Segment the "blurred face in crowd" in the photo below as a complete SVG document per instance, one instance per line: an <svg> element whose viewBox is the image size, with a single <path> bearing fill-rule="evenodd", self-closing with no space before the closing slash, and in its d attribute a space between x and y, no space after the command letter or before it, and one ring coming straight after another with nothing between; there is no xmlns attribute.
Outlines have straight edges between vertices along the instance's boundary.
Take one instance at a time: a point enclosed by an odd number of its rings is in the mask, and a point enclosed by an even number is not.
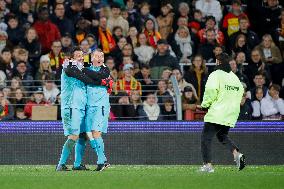
<svg viewBox="0 0 284 189"><path fill-rule="evenodd" d="M87 40L83 40L80 45L80 46L83 51L84 52L88 52L90 47L88 41Z"/></svg>
<svg viewBox="0 0 284 189"><path fill-rule="evenodd" d="M144 78L149 78L150 74L150 69L144 68L141 69L141 73L143 77Z"/></svg>
<svg viewBox="0 0 284 189"><path fill-rule="evenodd" d="M0 10L3 11L6 9L6 2L4 0L0 0Z"/></svg>
<svg viewBox="0 0 284 189"><path fill-rule="evenodd" d="M202 13L200 12L194 12L194 19L198 21L201 21L202 19Z"/></svg>
<svg viewBox="0 0 284 189"><path fill-rule="evenodd" d="M62 4L57 4L55 8L55 15L59 18L64 18L65 10L64 5Z"/></svg>
<svg viewBox="0 0 284 189"><path fill-rule="evenodd" d="M62 48L61 42L59 41L54 41L52 44L51 48L53 52L56 56L58 56Z"/></svg>
<svg viewBox="0 0 284 189"><path fill-rule="evenodd" d="M122 32L122 28L121 27L117 27L113 32L113 36L114 35L118 37L123 36Z"/></svg>
<svg viewBox="0 0 284 189"><path fill-rule="evenodd" d="M167 53L168 48L169 48L167 44L158 44L157 47L158 53L161 55L163 55Z"/></svg>
<svg viewBox="0 0 284 189"><path fill-rule="evenodd" d="M104 62L104 53L100 51L96 50L92 53L92 62L94 66L101 66Z"/></svg>
<svg viewBox="0 0 284 189"><path fill-rule="evenodd" d="M48 70L49 68L50 62L46 60L43 61L39 63L42 65L43 70Z"/></svg>
<svg viewBox="0 0 284 189"><path fill-rule="evenodd" d="M132 50L133 50L131 45L129 44L128 44L124 46L122 50L122 54L125 56L131 56L132 54Z"/></svg>
<svg viewBox="0 0 284 189"><path fill-rule="evenodd" d="M19 87L17 90L16 88L15 95L16 100L21 100L23 97L23 92Z"/></svg>
<svg viewBox="0 0 284 189"><path fill-rule="evenodd" d="M279 91L277 90L273 87L272 86L269 90L269 93L272 98L279 97ZM3 92L4 92L4 91L3 90Z"/></svg>
<svg viewBox="0 0 284 189"><path fill-rule="evenodd" d="M179 26L183 26L187 27L188 23L188 19L183 17L180 17L178 20L177 25Z"/></svg>
<svg viewBox="0 0 284 189"><path fill-rule="evenodd" d="M263 44L265 48L270 48L271 47L272 39L271 38L267 36L268 37L264 37L263 40Z"/></svg>
<svg viewBox="0 0 284 189"><path fill-rule="evenodd" d="M143 15L147 15L150 11L150 7L147 5L145 5L141 7L141 14Z"/></svg>
<svg viewBox="0 0 284 189"><path fill-rule="evenodd" d="M73 55L73 59L77 61L82 64L83 64L83 52L81 50L77 50L75 51L74 51Z"/></svg>
<svg viewBox="0 0 284 189"><path fill-rule="evenodd" d="M129 10L133 9L135 4L134 0L127 0L126 5L128 10Z"/></svg>
<svg viewBox="0 0 284 189"><path fill-rule="evenodd" d="M206 21L206 28L209 29L214 29L215 25L215 21L211 19L210 19Z"/></svg>
<svg viewBox="0 0 284 189"><path fill-rule="evenodd" d="M10 96L11 92L11 89L7 87L6 87L2 89L2 91L4 95L4 96L6 99Z"/></svg>
<svg viewBox="0 0 284 189"><path fill-rule="evenodd" d="M242 97L240 105L243 106L245 103L247 98L246 97L246 93L244 93Z"/></svg>
<svg viewBox="0 0 284 189"><path fill-rule="evenodd" d="M28 14L30 10L29 4L27 2L23 2L20 6L21 13L22 12Z"/></svg>
<svg viewBox="0 0 284 189"><path fill-rule="evenodd" d="M184 28L180 28L179 30L178 28L178 34L180 38L187 38L189 34L189 31Z"/></svg>
<svg viewBox="0 0 284 189"><path fill-rule="evenodd" d="M42 100L43 102L44 95L41 93L36 93L34 94L35 100L35 102L40 103Z"/></svg>
<svg viewBox="0 0 284 189"><path fill-rule="evenodd" d="M22 61L27 62L28 60L28 52L26 51L22 51L24 52L19 53L18 58L19 61Z"/></svg>
<svg viewBox="0 0 284 189"><path fill-rule="evenodd" d="M122 71L124 72L124 76L127 78L131 78L132 77L134 73L134 69L132 68Z"/></svg>
<svg viewBox="0 0 284 189"><path fill-rule="evenodd" d="M160 92L164 93L167 89L167 85L165 81L164 80L160 80L158 83L158 88Z"/></svg>
<svg viewBox="0 0 284 189"><path fill-rule="evenodd" d="M107 67L111 70L113 70L115 65L114 60L115 59L110 58L112 59L107 59L105 64L106 64Z"/></svg>
<svg viewBox="0 0 284 189"><path fill-rule="evenodd" d="M49 16L48 10L42 10L38 15L39 20L44 22L48 20Z"/></svg>
<svg viewBox="0 0 284 189"><path fill-rule="evenodd" d="M32 40L36 39L37 35L36 30L34 28L30 28L29 30L28 28L27 35L27 40L30 41L34 41Z"/></svg>
<svg viewBox="0 0 284 189"><path fill-rule="evenodd" d="M215 47L213 51L213 52L215 56L220 55L223 51L223 49L222 48L218 46L219 47Z"/></svg>
<svg viewBox="0 0 284 189"><path fill-rule="evenodd" d="M101 28L106 29L107 25L107 21L106 17L101 17L100 20L99 24Z"/></svg>
<svg viewBox="0 0 284 189"><path fill-rule="evenodd" d="M133 61L131 57L129 56L124 56L123 58L123 62L124 66L126 64L133 64Z"/></svg>
<svg viewBox="0 0 284 189"><path fill-rule="evenodd" d="M12 19L9 19L8 24L11 29L14 29L18 27L18 20L14 18L10 18Z"/></svg>
<svg viewBox="0 0 284 189"><path fill-rule="evenodd" d="M132 90L131 93L130 97L132 101L136 102L140 100L140 95L138 90Z"/></svg>
<svg viewBox="0 0 284 189"><path fill-rule="evenodd" d="M183 4L183 5L179 7L179 11L180 15L184 17L188 16L189 12L189 6L188 8L187 4Z"/></svg>
<svg viewBox="0 0 284 189"><path fill-rule="evenodd" d="M51 81L47 81L45 84L45 86L46 90L51 91L53 89L54 85L55 84Z"/></svg>
<svg viewBox="0 0 284 189"><path fill-rule="evenodd" d="M11 87L12 89L16 89L16 88L20 87L20 83L18 79L14 78L12 78L11 83Z"/></svg>
<svg viewBox="0 0 284 189"><path fill-rule="evenodd" d="M17 70L20 74L24 74L26 72L27 68L25 63L19 63L16 68Z"/></svg>
<svg viewBox="0 0 284 189"><path fill-rule="evenodd" d="M202 65L203 61L202 57L198 56L196 56L195 58L194 56L193 63L194 67L198 69L200 69Z"/></svg>
<svg viewBox="0 0 284 189"><path fill-rule="evenodd" d="M257 62L261 61L261 57L259 51L257 50L253 51L252 50L251 57L251 58L254 63L259 63Z"/></svg>
<svg viewBox="0 0 284 189"><path fill-rule="evenodd" d="M274 7L278 5L278 0L267 0L267 3L269 7Z"/></svg>
<svg viewBox="0 0 284 189"><path fill-rule="evenodd" d="M91 7L92 5L91 2L92 4L91 0L84 0L84 5L83 5L85 10L86 9L92 8Z"/></svg>
<svg viewBox="0 0 284 189"><path fill-rule="evenodd" d="M193 92L191 91L186 91L188 92L184 92L185 98L188 99L192 99L193 97Z"/></svg>
<svg viewBox="0 0 284 189"><path fill-rule="evenodd" d="M171 9L167 6L162 6L161 9L161 11L163 15L167 15L170 11Z"/></svg>
<svg viewBox="0 0 284 189"><path fill-rule="evenodd" d="M120 16L121 10L120 8L112 8L111 11L112 12L112 16L116 18Z"/></svg>
<svg viewBox="0 0 284 189"><path fill-rule="evenodd" d="M96 42L94 38L89 36L90 37L86 37L88 38L86 39L90 47L92 47Z"/></svg>
<svg viewBox="0 0 284 189"><path fill-rule="evenodd" d="M232 4L232 10L233 14L239 14L241 10L241 6L237 3L233 3L235 4Z"/></svg>
<svg viewBox="0 0 284 189"><path fill-rule="evenodd" d="M210 31L210 30L206 32L206 38L209 43L212 42L214 42L216 37L215 32L214 31Z"/></svg>
<svg viewBox="0 0 284 189"><path fill-rule="evenodd" d="M118 103L121 104L129 104L130 102L129 101L129 97L127 96L122 96L121 98L120 96Z"/></svg>
<svg viewBox="0 0 284 189"><path fill-rule="evenodd" d="M166 71L165 69L162 73L161 79L165 80L169 80L171 74L172 74L171 70L166 69Z"/></svg>
<svg viewBox="0 0 284 189"><path fill-rule="evenodd" d="M147 39L144 33L140 33L142 34L139 34L139 36L138 40L140 45L146 45L147 43Z"/></svg>
<svg viewBox="0 0 284 189"><path fill-rule="evenodd" d="M245 45L246 41L246 39L244 35L242 35L238 37L237 42L237 46L239 47L243 47Z"/></svg>
<svg viewBox="0 0 284 189"><path fill-rule="evenodd" d="M173 105L174 104L170 102L166 102L164 106L165 106L165 110L168 112L172 111Z"/></svg>
<svg viewBox="0 0 284 189"><path fill-rule="evenodd" d="M129 15L127 10L123 10L122 12L121 10L121 16L126 20L128 20Z"/></svg>
<svg viewBox="0 0 284 189"><path fill-rule="evenodd" d="M230 60L232 61L229 61L230 66L233 72L236 73L237 71L237 64L235 60Z"/></svg>
<svg viewBox="0 0 284 189"><path fill-rule="evenodd" d="M1 103L5 98L4 97L4 95L2 91L0 91L0 92L0 105Z"/></svg>
<svg viewBox="0 0 284 189"><path fill-rule="evenodd" d="M241 19L239 23L241 32L242 30L246 31L248 29L249 25L249 24L248 20L244 19Z"/></svg>
<svg viewBox="0 0 284 189"><path fill-rule="evenodd" d="M121 50L127 43L127 42L126 38L123 37L119 39L118 44L118 46Z"/></svg>
<svg viewBox="0 0 284 189"><path fill-rule="evenodd" d="M262 100L263 96L263 89L261 88L257 88L256 92L255 96L256 94L256 99L260 101Z"/></svg>
<svg viewBox="0 0 284 189"><path fill-rule="evenodd" d="M132 37L136 37L138 33L137 29L135 28L137 27L130 27L129 32L129 36Z"/></svg>
<svg viewBox="0 0 284 189"><path fill-rule="evenodd" d="M72 39L70 38L71 37L65 36L61 38L61 42L63 47L70 47L72 44Z"/></svg>
<svg viewBox="0 0 284 189"><path fill-rule="evenodd" d="M254 82L256 87L261 87L265 84L265 80L263 76L261 75L256 75L254 78Z"/></svg>
<svg viewBox="0 0 284 189"><path fill-rule="evenodd" d="M156 104L157 100L156 101L156 96L153 94L149 94L148 96L147 94L146 103L151 106L155 104Z"/></svg>
<svg viewBox="0 0 284 189"><path fill-rule="evenodd" d="M80 12L84 9L83 8L84 5L80 3L75 2L77 3L75 3L71 5L71 9L76 12Z"/></svg>
<svg viewBox="0 0 284 189"><path fill-rule="evenodd" d="M1 56L4 61L4 63L10 63L12 59L12 55L11 52L7 51L6 51L2 53Z"/></svg>
<svg viewBox="0 0 284 189"><path fill-rule="evenodd" d="M246 60L246 58L245 53L241 52L239 52L236 57L236 62L239 64L241 64L245 62Z"/></svg>
<svg viewBox="0 0 284 189"><path fill-rule="evenodd" d="M175 76L178 82L181 81L182 77L181 73L178 69L174 69L176 70L173 70L172 74Z"/></svg>
<svg viewBox="0 0 284 189"><path fill-rule="evenodd" d="M154 29L154 22L151 20L147 20L146 25L146 29L149 31L153 31Z"/></svg>

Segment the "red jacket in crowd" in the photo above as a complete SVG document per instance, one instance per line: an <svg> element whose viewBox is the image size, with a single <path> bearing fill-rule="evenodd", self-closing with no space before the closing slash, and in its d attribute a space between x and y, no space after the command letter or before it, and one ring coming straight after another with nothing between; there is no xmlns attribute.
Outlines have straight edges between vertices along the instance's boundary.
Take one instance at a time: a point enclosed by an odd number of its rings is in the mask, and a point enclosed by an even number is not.
<svg viewBox="0 0 284 189"><path fill-rule="evenodd" d="M37 32L39 39L40 42L42 46L42 50L45 54L46 53L51 50L50 49L53 41L58 40L61 38L60 32L57 26L54 24L49 20L45 22L40 21L36 21L34 25L33 26Z"/></svg>

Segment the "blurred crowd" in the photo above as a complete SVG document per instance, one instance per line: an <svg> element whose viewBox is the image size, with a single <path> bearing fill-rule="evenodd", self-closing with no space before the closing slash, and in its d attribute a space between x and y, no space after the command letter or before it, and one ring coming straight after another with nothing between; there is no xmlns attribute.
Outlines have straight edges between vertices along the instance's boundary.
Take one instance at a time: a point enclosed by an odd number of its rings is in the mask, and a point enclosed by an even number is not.
<svg viewBox="0 0 284 189"><path fill-rule="evenodd" d="M90 52L97 48L101 48L105 54L105 63L111 71L111 75L115 83L110 100L112 105L110 119L117 120L129 120L133 119L150 120L175 120L177 109L173 87L170 77L175 75L179 89L182 94L182 112L196 111L196 106L201 103L208 75L215 69L209 64L215 62L215 57L224 51L232 56L230 63L232 70L242 82L246 91L241 102L241 111L239 119L243 120L274 119L281 119L284 114L283 87L284 68L283 64L284 50L284 16L283 1L273 0L169 0L27 0L0 0L0 120L21 120L30 119L32 115L32 107L36 105L58 105L60 110L60 76L64 59L70 57L73 46L80 46L84 54L84 63L90 63ZM60 111L58 111L58 119L60 119Z"/></svg>

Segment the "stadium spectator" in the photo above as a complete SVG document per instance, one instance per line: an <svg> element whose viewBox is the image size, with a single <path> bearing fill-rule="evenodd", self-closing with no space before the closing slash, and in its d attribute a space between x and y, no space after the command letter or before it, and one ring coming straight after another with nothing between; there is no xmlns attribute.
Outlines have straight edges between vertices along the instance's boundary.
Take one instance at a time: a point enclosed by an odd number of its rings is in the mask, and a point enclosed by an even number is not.
<svg viewBox="0 0 284 189"><path fill-rule="evenodd" d="M163 116L163 120L174 120L178 119L176 117L176 112L174 108L174 102L172 98L167 98L163 100L163 105L161 107L161 112Z"/></svg>
<svg viewBox="0 0 284 189"><path fill-rule="evenodd" d="M177 57L180 58L179 61L180 62L184 63L188 63L190 62L189 58L191 57L192 53L192 45L191 36L189 31L187 27L183 26L180 26L177 31L175 35L175 40L178 46L181 53L181 57Z"/></svg>
<svg viewBox="0 0 284 189"><path fill-rule="evenodd" d="M26 98L27 98L25 90L22 88L19 87L15 89L11 92L10 99L11 99L10 101L12 105L13 103L14 110L17 110L19 108L24 109L24 107L26 103Z"/></svg>
<svg viewBox="0 0 284 189"><path fill-rule="evenodd" d="M172 98L171 94L169 93L167 85L167 81L165 80L159 80L157 86L158 84L157 90L155 94L157 97L159 106L161 104L163 104L164 100L170 98Z"/></svg>
<svg viewBox="0 0 284 189"><path fill-rule="evenodd" d="M164 71L165 68L178 69L179 69L179 65L177 59L171 55L170 56L169 47L167 41L163 39L160 39L157 43L157 52L150 61L149 64L149 65L151 69L151 75L152 79L160 79L163 71Z"/></svg>
<svg viewBox="0 0 284 189"><path fill-rule="evenodd" d="M171 4L170 3L166 3L161 6L161 16L160 14L157 18L158 28L158 30L161 35L162 40L163 39L167 39L170 33L172 33L173 28L172 28L174 17L174 13L172 12L173 8Z"/></svg>
<svg viewBox="0 0 284 189"><path fill-rule="evenodd" d="M72 49L74 45L71 34L67 33L66 33L64 34L63 34L60 40L61 42L62 47L61 51L64 55L69 54L70 54L71 51L72 53Z"/></svg>
<svg viewBox="0 0 284 189"><path fill-rule="evenodd" d="M125 92L119 92L115 97L115 104L111 105L111 112L113 113L116 120L132 120L136 118L137 114L135 110L135 109L134 105L130 103L129 95Z"/></svg>
<svg viewBox="0 0 284 189"><path fill-rule="evenodd" d="M121 37L123 38L120 38L117 44L114 49L113 48L110 54L110 57L111 55L114 59L116 63L116 69L118 70L122 60L123 54L122 56L122 51L123 47L127 44L127 39L125 37Z"/></svg>
<svg viewBox="0 0 284 189"><path fill-rule="evenodd" d="M8 35L6 31L0 30L0 51L1 51L5 48L11 48L13 46L9 40L8 39Z"/></svg>
<svg viewBox="0 0 284 189"><path fill-rule="evenodd" d="M16 70L14 74L13 73L13 77L19 77L21 79L22 83L26 90L32 90L32 86L34 86L33 78L31 74L28 72L26 62L22 61L19 61L16 67Z"/></svg>
<svg viewBox="0 0 284 189"><path fill-rule="evenodd" d="M14 11L12 12L16 12L19 19L19 23L23 29L26 29L30 27L34 22L35 21L34 16L30 9L30 7L28 1L23 0L25 1L20 2L19 6L19 10Z"/></svg>
<svg viewBox="0 0 284 189"><path fill-rule="evenodd" d="M70 21L71 19L72 25L74 28L80 18L83 8L83 2L85 1L81 0L71 0L71 2L69 1L70 3L66 6L65 7L65 15Z"/></svg>
<svg viewBox="0 0 284 189"><path fill-rule="evenodd" d="M2 88L2 91L4 95L4 98L8 100L11 94L11 90L10 87L6 86L7 87Z"/></svg>
<svg viewBox="0 0 284 189"><path fill-rule="evenodd" d="M93 52L96 48L97 50L97 43L96 38L93 34L89 34L86 36L86 40L88 41L90 48L91 52Z"/></svg>
<svg viewBox="0 0 284 189"><path fill-rule="evenodd" d="M127 93L129 95L132 90L136 90L139 91L139 94L142 95L141 87L141 83L134 78L133 76L134 72L134 68L132 64L125 64L123 68L124 77L123 78L118 80L116 84L116 94L123 91Z"/></svg>
<svg viewBox="0 0 284 189"><path fill-rule="evenodd" d="M244 71L244 64L247 64L247 57L245 53L243 52L240 52L236 53L235 59L236 61L238 70L243 73Z"/></svg>
<svg viewBox="0 0 284 189"><path fill-rule="evenodd" d="M2 0L0 2L0 20L3 21L6 15L10 13L10 11L8 7L7 8L7 4L6 1Z"/></svg>
<svg viewBox="0 0 284 189"><path fill-rule="evenodd" d="M182 109L183 111L190 110L194 111L196 110L196 106L199 104L200 104L198 97L196 96L192 87L188 86L186 87L185 87L183 92L182 99Z"/></svg>
<svg viewBox="0 0 284 189"><path fill-rule="evenodd" d="M19 44L19 43L24 37L24 30L19 24L18 18L13 14L9 14L6 19L7 21L8 27L6 32L8 33L8 38L9 40L14 46Z"/></svg>
<svg viewBox="0 0 284 189"><path fill-rule="evenodd" d="M49 13L47 8L46 7L42 7L38 12L38 19L34 24L33 26L37 32L42 48L42 52L45 53L49 53L47 52L51 49L52 43L53 41L58 40L62 37L61 36L59 30L56 25L52 23L49 19Z"/></svg>
<svg viewBox="0 0 284 189"><path fill-rule="evenodd" d="M96 10L92 8L92 0L84 0L82 13L81 16L82 17L87 20L91 22L92 22L96 15Z"/></svg>
<svg viewBox="0 0 284 189"><path fill-rule="evenodd" d="M143 103L143 105L138 108L139 121L140 120L155 121L159 120L163 120L163 119L160 107L157 102L158 101L156 96L153 92L149 92L146 96L146 98Z"/></svg>
<svg viewBox="0 0 284 189"><path fill-rule="evenodd" d="M272 84L269 88L268 94L261 100L261 111L264 120L273 120L278 119L276 120L281 120L283 115L284 115L284 103L283 99L279 97L280 87L280 86L276 84Z"/></svg>
<svg viewBox="0 0 284 189"><path fill-rule="evenodd" d="M98 38L98 46L102 49L105 54L109 54L116 46L116 43L113 37L110 29L108 28L107 27L107 18L105 17L101 17L99 20L99 26L97 31L96 31Z"/></svg>
<svg viewBox="0 0 284 189"><path fill-rule="evenodd" d="M252 112L253 112L250 99L249 100L246 96L246 93L244 93L244 94L241 101L240 108L240 113L238 119L239 120L251 120L252 118Z"/></svg>
<svg viewBox="0 0 284 189"><path fill-rule="evenodd" d="M53 78L46 78L45 83L44 81L43 91L44 97L46 101L50 104L54 104L56 100L57 96L60 92L58 88L55 84L53 80L51 79Z"/></svg>
<svg viewBox="0 0 284 189"><path fill-rule="evenodd" d="M143 32L145 35L150 46L151 46L156 49L157 47L157 43L161 38L161 34L157 31L155 29L155 24L154 20L153 20L149 18L145 21L144 25L144 29Z"/></svg>
<svg viewBox="0 0 284 189"><path fill-rule="evenodd" d="M54 10L54 14L52 14L50 18L53 23L57 26L62 36L67 33L68 33L74 36L75 34L74 26L71 20L65 16L65 8L63 3L57 3L55 6Z"/></svg>
<svg viewBox="0 0 284 189"><path fill-rule="evenodd" d="M198 0L195 5L195 8L199 10L201 10L203 16L211 16L215 17L216 21L219 22L222 18L222 13L221 6L219 2L220 1L214 0Z"/></svg>
<svg viewBox="0 0 284 189"><path fill-rule="evenodd" d="M121 26L115 26L114 28L113 26L112 35L113 37L116 43L117 43L120 38L124 37L123 34L123 30Z"/></svg>
<svg viewBox="0 0 284 189"><path fill-rule="evenodd" d="M261 56L261 52L257 49L253 49L251 53L251 60L247 66L244 73L245 73L246 77L247 76L249 80L250 86L254 86L254 78L256 74L256 73L261 72L265 73L265 80L266 85L269 85L270 83L270 71L268 66L262 61Z"/></svg>
<svg viewBox="0 0 284 189"><path fill-rule="evenodd" d="M62 46L61 41L57 40L56 40L52 42L51 50L48 54L48 55L50 59L50 63L52 71L56 74L56 78L58 79L60 78L61 70L64 58L64 55L61 50L62 50Z"/></svg>
<svg viewBox="0 0 284 189"><path fill-rule="evenodd" d="M185 19L186 23L186 27L188 23L188 22L191 18L190 10L189 5L185 2L180 2L178 6L178 10L174 17L173 25L172 29L173 27L173 32L176 32L177 28L178 30L179 24L177 23L181 22L179 21L182 17L184 22Z"/></svg>
<svg viewBox="0 0 284 189"><path fill-rule="evenodd" d="M30 101L27 102L24 108L25 115L30 119L31 119L32 115L32 107L35 106L43 105L47 105L49 104L45 101L44 97L43 90L42 88L38 88L33 94Z"/></svg>
<svg viewBox="0 0 284 189"><path fill-rule="evenodd" d="M133 104L134 107L137 112L137 108L140 107L138 106L142 104L141 95L140 96L139 91L135 90L132 90L130 93L130 103Z"/></svg>
<svg viewBox="0 0 284 189"><path fill-rule="evenodd" d="M0 120L3 121L8 120L12 120L14 116L14 111L13 107L8 100L4 98L4 94L1 90L0 92Z"/></svg>
<svg viewBox="0 0 284 189"><path fill-rule="evenodd" d="M81 41L80 46L81 49L83 53L83 57L84 63L85 63L89 64L91 61L90 55L91 51L90 46L87 40L88 39L85 39Z"/></svg>
<svg viewBox="0 0 284 189"><path fill-rule="evenodd" d="M42 55L40 59L40 65L35 77L35 81L36 79L39 83L40 86L42 83L38 81L43 81L47 79L45 78L52 78L53 80L55 79L55 75L52 71L50 63L50 59L48 55Z"/></svg>
<svg viewBox="0 0 284 189"><path fill-rule="evenodd" d="M38 62L41 54L41 45L39 41L38 40L38 36L36 30L32 27L30 27L30 28L26 30L26 33L24 39L20 42L20 46L28 51L28 61L31 66L34 73L38 70L39 66Z"/></svg>
<svg viewBox="0 0 284 189"><path fill-rule="evenodd" d="M134 48L136 48L138 43L138 32L136 27L134 26L130 26L128 33L127 40L127 42L131 44L133 47Z"/></svg>
<svg viewBox="0 0 284 189"><path fill-rule="evenodd" d="M239 30L239 18L244 17L246 17L246 14L242 11L241 2L240 0L233 0L231 5L231 9L228 14L224 16L222 27L226 30L227 36L231 36L231 35Z"/></svg>
<svg viewBox="0 0 284 189"><path fill-rule="evenodd" d="M144 96L147 91L155 91L156 87L155 86L154 87L155 83L151 78L150 73L150 67L147 65L143 64L142 66L141 64L141 68L140 70L137 74L136 73L134 77L141 83L142 91L142 96Z"/></svg>
<svg viewBox="0 0 284 189"><path fill-rule="evenodd" d="M154 47L152 47L148 45L146 35L144 33L140 33L138 37L138 41L137 46L138 47L134 48L134 52L137 56L138 57L138 61L144 64L149 64L149 62L153 56L155 52L153 48Z"/></svg>
<svg viewBox="0 0 284 189"><path fill-rule="evenodd" d="M247 44L250 49L252 49L257 45L259 44L259 38L256 33L249 29L249 25L250 25L248 17L240 17L239 20L239 31L236 32L231 35L230 35L229 39L227 43L227 46L229 46L231 50L232 49L234 44L235 44L236 38L240 34L244 34L246 37Z"/></svg>
<svg viewBox="0 0 284 189"><path fill-rule="evenodd" d="M18 108L18 110L17 108L15 112L15 116L14 120L23 121L24 120L28 120L27 116L25 114L24 110L22 108Z"/></svg>
<svg viewBox="0 0 284 189"><path fill-rule="evenodd" d="M0 88L2 88L6 86L6 78L7 80L6 71L6 65L4 64L0 64Z"/></svg>
<svg viewBox="0 0 284 189"><path fill-rule="evenodd" d="M279 39L280 51L282 52L282 56L284 59L284 8L282 8L281 12L281 16L279 20L277 31L276 35L278 36L277 38Z"/></svg>
<svg viewBox="0 0 284 189"><path fill-rule="evenodd" d="M255 74L254 79L254 86L256 87L254 87L249 91L247 93L248 98L250 98L252 102L253 101L257 98L256 96L256 92L258 91L255 91L259 88L261 88L263 92L263 97L265 97L267 93L268 89L265 85L265 74L261 72L259 72Z"/></svg>
<svg viewBox="0 0 284 189"><path fill-rule="evenodd" d="M175 69L171 72L173 73L171 74L175 76L178 83L178 85L180 92L183 92L185 87L190 86L192 89L195 96L197 96L197 94L196 90L192 84L185 81L185 80L182 75L181 70L177 69Z"/></svg>
<svg viewBox="0 0 284 189"><path fill-rule="evenodd" d="M0 63L1 69L5 74L8 79L11 79L12 77L13 71L15 67L15 65L13 61L12 62L12 57L11 50L7 48L4 48L1 52L0 59Z"/></svg>
<svg viewBox="0 0 284 189"><path fill-rule="evenodd" d="M213 29L210 29L206 30L206 38L205 43L201 43L198 49L198 54L201 54L207 63L208 62L214 62L215 60L214 52L213 51L214 49L218 44L216 40L216 34L214 30Z"/></svg>
<svg viewBox="0 0 284 189"><path fill-rule="evenodd" d="M201 55L197 55L192 58L192 64L189 71L188 71L184 73L184 77L185 81L192 84L197 91L197 95L199 99L203 99L204 89L205 91L205 86L208 76L208 72L206 67L205 62L202 56Z"/></svg>
<svg viewBox="0 0 284 189"><path fill-rule="evenodd" d="M105 65L109 68L110 72L110 74L114 82L116 82L118 78L118 73L115 67L115 63L113 58L110 56L108 56L105 61Z"/></svg>
<svg viewBox="0 0 284 189"><path fill-rule="evenodd" d="M127 0L126 2L126 6L125 8L128 14L128 20L129 26L132 26L136 28L138 30L136 31L141 31L141 27L140 22L139 15L136 4L138 4L133 0Z"/></svg>
<svg viewBox="0 0 284 189"><path fill-rule="evenodd" d="M129 29L129 24L121 15L121 6L117 3L113 2L111 6L111 13L112 13L110 17L107 21L107 28L109 28L111 32L112 31L115 26L120 26L122 29L123 36L127 36L127 33Z"/></svg>
<svg viewBox="0 0 284 189"><path fill-rule="evenodd" d="M18 77L13 77L11 80L10 88L12 92L16 92L14 91L18 88L22 88L23 86L20 78Z"/></svg>
<svg viewBox="0 0 284 189"><path fill-rule="evenodd" d="M251 53L251 49L249 49L249 47L247 43L246 36L243 34L239 34L236 38L235 43L232 49L232 53L234 57L237 53L242 52L244 53L246 57L249 57Z"/></svg>
<svg viewBox="0 0 284 189"><path fill-rule="evenodd" d="M261 108L261 102L264 96L263 93L264 93L263 88L259 87L256 87L255 92L256 99L253 101L251 103L253 111L252 114L252 119L255 120L260 120L262 119Z"/></svg>
<svg viewBox="0 0 284 189"><path fill-rule="evenodd" d="M141 30L142 32L145 28L145 23L146 23L148 19L150 19L154 22L153 27L154 25L154 30L152 31L158 31L158 24L155 17L150 13L150 6L147 2L143 2L140 6L140 10L139 14L140 13L139 17L140 21L140 26L142 26L142 30Z"/></svg>
<svg viewBox="0 0 284 189"><path fill-rule="evenodd" d="M232 70L232 72L236 74L241 82L245 84L248 89L250 89L250 86L249 81L246 75L244 74L243 73L238 67L238 65L235 59L233 59L229 61L230 66Z"/></svg>

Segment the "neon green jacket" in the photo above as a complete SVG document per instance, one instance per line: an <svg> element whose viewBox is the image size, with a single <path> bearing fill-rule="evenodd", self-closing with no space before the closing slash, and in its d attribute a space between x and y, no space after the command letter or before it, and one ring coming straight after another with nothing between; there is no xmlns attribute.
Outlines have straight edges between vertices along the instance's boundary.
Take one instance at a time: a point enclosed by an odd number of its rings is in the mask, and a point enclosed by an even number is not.
<svg viewBox="0 0 284 189"><path fill-rule="evenodd" d="M201 106L204 108L208 108L208 111L204 118L204 122L214 123L226 126L234 127L239 115L240 111L240 105L241 101L244 91L243 87L240 81L236 75L232 72L227 72L220 70L216 70L209 75L205 88L203 100Z"/></svg>

